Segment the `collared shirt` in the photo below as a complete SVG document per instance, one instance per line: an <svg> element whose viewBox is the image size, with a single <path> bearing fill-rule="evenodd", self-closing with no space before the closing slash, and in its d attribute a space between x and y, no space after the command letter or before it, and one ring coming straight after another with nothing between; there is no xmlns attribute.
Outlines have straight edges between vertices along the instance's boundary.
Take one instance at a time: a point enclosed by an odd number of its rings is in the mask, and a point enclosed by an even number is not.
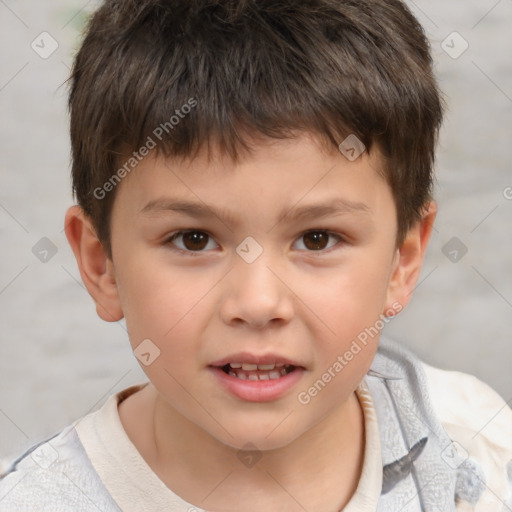
<svg viewBox="0 0 512 512"><path fill-rule="evenodd" d="M7 512L43 511L62 512L71 510L117 512L151 512L162 511L199 512L203 510L188 503L166 486L149 467L129 438L122 425L118 411L119 403L148 383L142 383L112 395L100 409L78 420L52 438L33 447L14 462L10 471L0 481L0 510ZM421 372L425 377L421 400L433 410L437 421L454 445L460 460L476 462L483 480L469 481L457 480L456 489L461 486L460 494L471 500L468 490L479 489L474 503L456 500L456 512L509 512L512 508L512 410L496 392L475 377L463 373L440 370L421 363ZM391 492L383 496L383 456L396 451L389 443L386 414L378 415L376 405L382 409L384 393L373 394L378 378L373 378L371 387L367 376L355 391L364 413L365 442L362 472L356 491L342 512L369 512L395 510L387 505L410 485L411 474L399 481ZM416 497L403 508L404 512L422 512L420 498ZM400 361L400 357L393 356L383 361ZM397 451L397 458L401 457L400 447Z"/></svg>
<svg viewBox="0 0 512 512"><path fill-rule="evenodd" d="M126 512L155 512L163 510L172 510L187 512L204 512L204 509L195 507L178 496L163 483L151 469L132 443L123 428L118 411L119 403L144 386L137 385L111 396L101 409L76 423L76 430L88 456L106 488L121 509ZM382 485L382 464L378 426L374 406L368 389L363 381L355 391L361 405L364 414L365 442L364 458L361 477L356 491L342 512L375 512Z"/></svg>

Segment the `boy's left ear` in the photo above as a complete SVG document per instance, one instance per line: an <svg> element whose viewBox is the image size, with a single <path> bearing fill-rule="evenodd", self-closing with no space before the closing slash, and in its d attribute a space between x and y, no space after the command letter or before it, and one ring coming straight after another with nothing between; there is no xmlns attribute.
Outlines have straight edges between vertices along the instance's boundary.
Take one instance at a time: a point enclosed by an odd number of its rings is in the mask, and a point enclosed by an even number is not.
<svg viewBox="0 0 512 512"><path fill-rule="evenodd" d="M393 271L388 285L387 298L383 314L393 308L397 313L407 306L420 274L426 249L432 233L433 226L437 212L437 204L432 200L425 206L422 218L413 225L407 233L404 241L400 248L396 250L395 258L393 264Z"/></svg>

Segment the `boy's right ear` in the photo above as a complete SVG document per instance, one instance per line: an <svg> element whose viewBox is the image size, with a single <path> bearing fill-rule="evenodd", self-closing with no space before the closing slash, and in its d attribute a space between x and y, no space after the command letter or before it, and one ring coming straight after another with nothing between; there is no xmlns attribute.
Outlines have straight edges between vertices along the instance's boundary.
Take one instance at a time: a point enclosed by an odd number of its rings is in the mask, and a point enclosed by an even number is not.
<svg viewBox="0 0 512 512"><path fill-rule="evenodd" d="M79 206L72 206L67 210L65 220L65 230L66 236L76 258L82 280L95 303L98 316L106 321L112 322L120 320L124 317L118 291L112 259L108 257L106 252L98 237L91 221Z"/></svg>

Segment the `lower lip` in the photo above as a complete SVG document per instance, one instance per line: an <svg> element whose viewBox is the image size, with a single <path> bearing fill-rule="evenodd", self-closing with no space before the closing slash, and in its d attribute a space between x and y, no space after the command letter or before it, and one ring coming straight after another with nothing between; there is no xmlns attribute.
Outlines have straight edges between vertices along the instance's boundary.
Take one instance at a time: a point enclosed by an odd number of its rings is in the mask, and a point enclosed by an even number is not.
<svg viewBox="0 0 512 512"><path fill-rule="evenodd" d="M253 381L243 380L225 373L221 368L215 367L209 367L221 382L224 387L232 394L245 401L258 402L265 402L275 400L281 397L297 383L303 375L304 369L299 367L278 379Z"/></svg>

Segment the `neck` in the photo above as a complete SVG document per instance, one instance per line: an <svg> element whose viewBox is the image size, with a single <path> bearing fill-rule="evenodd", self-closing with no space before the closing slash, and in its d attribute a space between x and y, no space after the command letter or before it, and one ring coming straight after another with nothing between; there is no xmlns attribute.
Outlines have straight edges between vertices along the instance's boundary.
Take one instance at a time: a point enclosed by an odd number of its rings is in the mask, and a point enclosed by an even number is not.
<svg viewBox="0 0 512 512"><path fill-rule="evenodd" d="M355 492L361 472L364 455L364 420L361 408L355 393L351 394L347 400L319 423L286 446L261 453L247 453L247 467L239 462L244 452L223 444L173 409L154 391L153 423L155 472L174 492L200 507L213 510L231 510L228 504L234 504L232 510L239 510L241 495L245 510L260 510L266 505L275 511L278 503L286 510L341 510ZM262 456L258 462L252 466L250 456ZM197 489L203 489L198 495ZM325 506L319 506L323 501Z"/></svg>

